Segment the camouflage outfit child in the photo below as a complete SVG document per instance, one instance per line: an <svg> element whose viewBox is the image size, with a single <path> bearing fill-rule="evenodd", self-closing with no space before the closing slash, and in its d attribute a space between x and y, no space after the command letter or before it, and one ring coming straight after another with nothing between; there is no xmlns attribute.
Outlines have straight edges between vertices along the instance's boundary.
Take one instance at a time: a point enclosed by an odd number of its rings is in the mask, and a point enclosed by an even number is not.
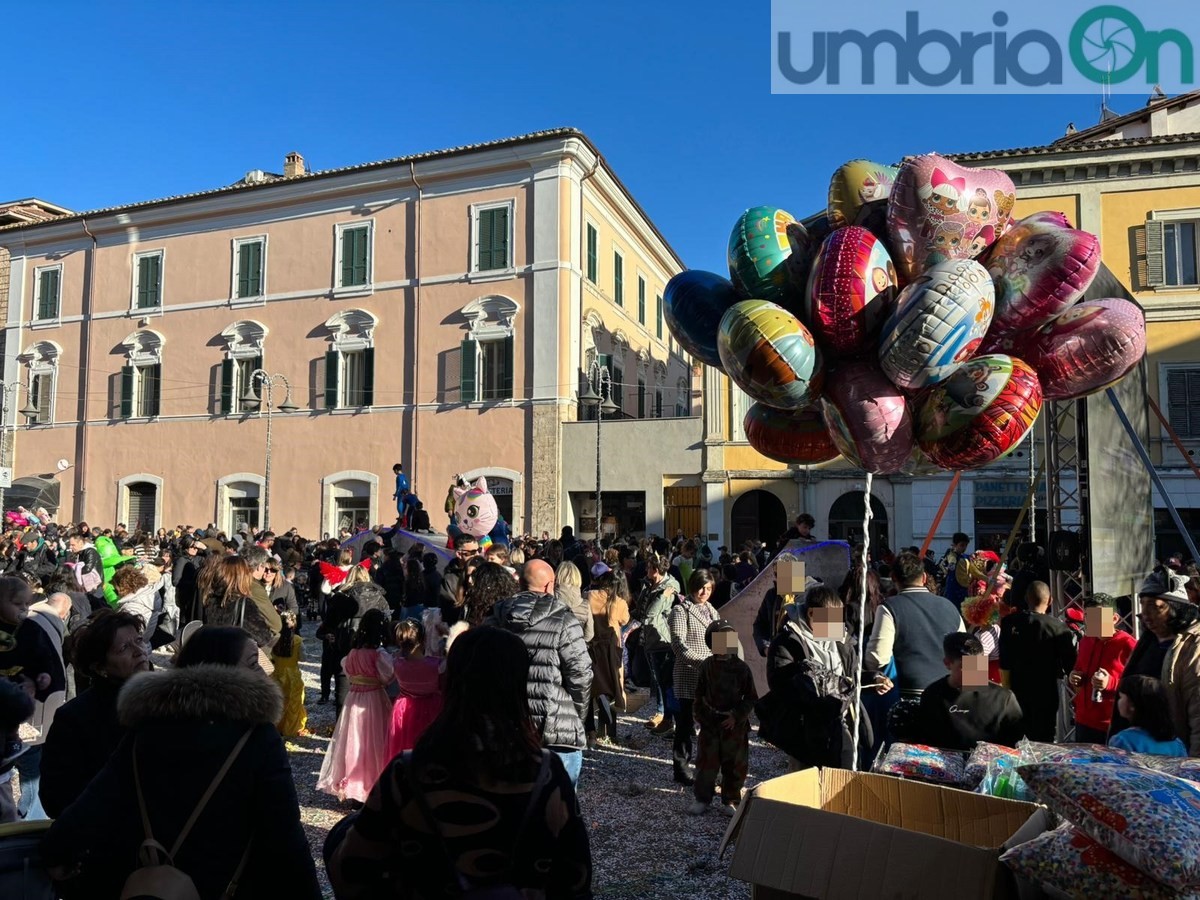
<svg viewBox="0 0 1200 900"><path fill-rule="evenodd" d="M689 809L690 813L699 815L706 811L714 796L716 776L720 770L723 811L731 815L739 802L747 775L749 744L749 716L758 698L751 670L737 655L738 640L735 629L727 621L718 621L707 627L705 639L713 654L700 665L694 708L694 714L699 726L698 752L695 773L695 801Z"/></svg>

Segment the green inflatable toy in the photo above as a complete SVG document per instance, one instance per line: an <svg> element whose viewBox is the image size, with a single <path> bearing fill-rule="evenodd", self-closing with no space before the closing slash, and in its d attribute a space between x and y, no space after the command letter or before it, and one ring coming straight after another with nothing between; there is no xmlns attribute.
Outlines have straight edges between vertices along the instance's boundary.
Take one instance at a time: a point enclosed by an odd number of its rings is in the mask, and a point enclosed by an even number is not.
<svg viewBox="0 0 1200 900"><path fill-rule="evenodd" d="M103 570L103 585L104 595L109 605L115 607L118 600L117 594L110 584L112 573L118 566L129 560L127 557L122 556L112 539L107 536L101 536L95 540L95 547L101 558Z"/></svg>

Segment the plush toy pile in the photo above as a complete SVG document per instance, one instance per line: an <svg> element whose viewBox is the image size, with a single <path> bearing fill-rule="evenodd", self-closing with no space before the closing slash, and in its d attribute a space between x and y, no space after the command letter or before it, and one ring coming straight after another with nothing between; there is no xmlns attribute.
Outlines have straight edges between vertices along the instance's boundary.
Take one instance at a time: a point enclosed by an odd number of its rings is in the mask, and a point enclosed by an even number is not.
<svg viewBox="0 0 1200 900"><path fill-rule="evenodd" d="M934 153L907 159L898 169L856 159L834 173L826 213L800 223L782 209L760 205L738 218L728 246L729 278L693 269L670 281L664 296L667 324L680 345L708 365L721 368L754 402L743 423L749 443L769 458L792 464L815 464L841 457L874 474L915 474L982 467L1010 453L1034 425L1044 400L1076 399L1101 390L1123 378L1145 354L1145 321L1139 306L1120 298L1080 301L1101 266L1097 236L1072 228L1064 214L1044 211L1013 221L1016 192L1010 177L997 170L964 168Z"/></svg>

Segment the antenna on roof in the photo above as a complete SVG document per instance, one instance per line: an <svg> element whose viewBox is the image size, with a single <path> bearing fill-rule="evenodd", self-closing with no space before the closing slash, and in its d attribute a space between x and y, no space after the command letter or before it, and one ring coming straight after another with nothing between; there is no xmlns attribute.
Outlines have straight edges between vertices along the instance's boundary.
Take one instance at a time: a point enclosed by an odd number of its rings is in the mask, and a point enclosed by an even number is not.
<svg viewBox="0 0 1200 900"><path fill-rule="evenodd" d="M1160 85L1156 84L1153 87L1152 92L1147 102L1147 106L1153 105L1169 98Z"/></svg>

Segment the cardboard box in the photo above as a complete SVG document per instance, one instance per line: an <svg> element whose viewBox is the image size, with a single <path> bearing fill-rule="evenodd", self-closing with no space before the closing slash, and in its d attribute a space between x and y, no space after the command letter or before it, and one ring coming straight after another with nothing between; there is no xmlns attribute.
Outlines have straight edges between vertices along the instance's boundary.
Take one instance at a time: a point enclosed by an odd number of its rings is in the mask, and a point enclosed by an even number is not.
<svg viewBox="0 0 1200 900"><path fill-rule="evenodd" d="M804 561L800 560L789 559L776 561L776 591L781 596L787 594L803 595L805 591L806 574Z"/></svg>
<svg viewBox="0 0 1200 900"><path fill-rule="evenodd" d="M1031 839L1047 827L1039 806L873 774L811 769L766 781L745 796L723 839L721 853L734 841L730 875L752 884L755 900L789 900L802 897L817 900L893 900L1010 900L1018 895L1017 884L998 859L1002 847Z"/></svg>

